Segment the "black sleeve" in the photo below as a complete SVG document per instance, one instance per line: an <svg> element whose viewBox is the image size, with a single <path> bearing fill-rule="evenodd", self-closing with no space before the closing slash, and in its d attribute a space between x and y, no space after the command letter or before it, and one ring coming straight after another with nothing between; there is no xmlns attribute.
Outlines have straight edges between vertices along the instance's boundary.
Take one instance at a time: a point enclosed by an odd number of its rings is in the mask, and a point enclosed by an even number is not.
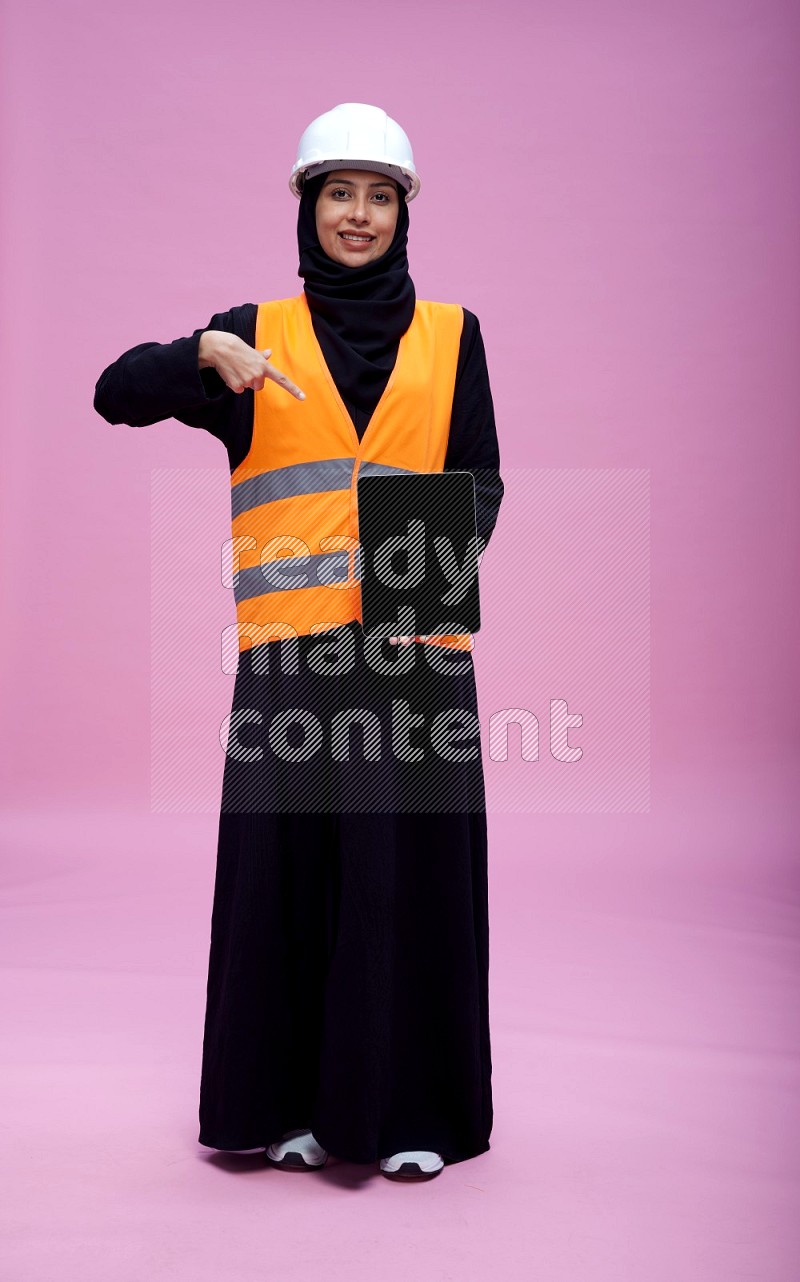
<svg viewBox="0 0 800 1282"><path fill-rule="evenodd" d="M213 367L198 368L200 335L211 329L235 333L252 347L255 343L257 304L248 303L214 315L207 326L195 330L191 336L176 339L168 343L144 342L128 350L102 372L95 387L94 408L108 423L146 426L172 417L192 427L206 430L226 444L233 468L248 453L252 433L254 390L247 388L241 393L233 393Z"/></svg>
<svg viewBox="0 0 800 1282"><path fill-rule="evenodd" d="M494 528L505 488L499 472L500 462L493 403L484 345L477 316L464 308L464 321L458 360L449 438L444 470L471 471L475 479L477 532L486 547Z"/></svg>

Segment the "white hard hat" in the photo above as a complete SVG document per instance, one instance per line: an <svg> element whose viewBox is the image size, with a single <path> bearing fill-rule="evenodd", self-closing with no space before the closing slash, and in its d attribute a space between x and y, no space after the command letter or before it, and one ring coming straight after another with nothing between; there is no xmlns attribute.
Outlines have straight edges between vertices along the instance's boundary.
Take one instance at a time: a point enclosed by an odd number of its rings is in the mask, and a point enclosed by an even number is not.
<svg viewBox="0 0 800 1282"><path fill-rule="evenodd" d="M300 139L297 156L289 181L291 189L299 199L305 179L316 174L342 168L365 169L386 174L399 182L406 192L405 201L413 200L420 188L420 180L415 168L409 139L401 127L380 108L362 103L342 103L313 120Z"/></svg>

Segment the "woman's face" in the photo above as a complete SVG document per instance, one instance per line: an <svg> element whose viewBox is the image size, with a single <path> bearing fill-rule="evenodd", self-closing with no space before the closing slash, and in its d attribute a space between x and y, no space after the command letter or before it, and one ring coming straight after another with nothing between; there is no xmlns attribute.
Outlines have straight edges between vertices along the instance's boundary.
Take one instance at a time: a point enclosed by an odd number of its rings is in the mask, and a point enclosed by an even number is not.
<svg viewBox="0 0 800 1282"><path fill-rule="evenodd" d="M360 266L380 257L389 247L393 238L399 212L399 197L397 185L385 175L371 171L342 169L328 173L319 193L315 209L317 233L321 247L330 258L347 266Z"/></svg>

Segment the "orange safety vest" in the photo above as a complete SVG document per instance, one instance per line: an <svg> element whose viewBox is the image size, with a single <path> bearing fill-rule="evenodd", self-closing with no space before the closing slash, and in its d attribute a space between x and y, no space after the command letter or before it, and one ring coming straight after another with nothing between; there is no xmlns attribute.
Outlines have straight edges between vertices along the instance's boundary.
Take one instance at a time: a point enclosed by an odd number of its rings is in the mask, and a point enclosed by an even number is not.
<svg viewBox="0 0 800 1282"><path fill-rule="evenodd" d="M356 482L359 473L442 472L446 454L463 317L461 305L417 300L413 320L400 340L394 369L361 440L340 396L316 337L305 294L258 304L255 345L258 350L271 349L271 362L307 395L302 401L270 379L255 394L252 444L246 457L231 473L233 576L240 650L266 641L321 632L362 619ZM472 650L472 639L469 633L431 635L426 643Z"/></svg>

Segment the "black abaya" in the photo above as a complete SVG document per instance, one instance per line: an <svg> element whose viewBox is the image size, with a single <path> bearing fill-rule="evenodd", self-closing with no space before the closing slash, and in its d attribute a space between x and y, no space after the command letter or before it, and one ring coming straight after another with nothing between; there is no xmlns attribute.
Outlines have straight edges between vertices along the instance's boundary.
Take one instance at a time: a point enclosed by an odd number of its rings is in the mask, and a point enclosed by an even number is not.
<svg viewBox="0 0 800 1282"><path fill-rule="evenodd" d="M437 1151L448 1161L463 1160L487 1150L492 1124L491 1063L488 1017L487 831L484 815L432 816L380 815L297 816L223 813L213 913L200 1108L200 1143L214 1148L243 1149L265 1146L296 1126L309 1128L323 1148L345 1160L367 1163L409 1148Z"/></svg>
<svg viewBox="0 0 800 1282"><path fill-rule="evenodd" d="M230 754L225 761L212 920L200 1095L200 1144L222 1150L264 1147L294 1127L309 1127L320 1144L341 1159L368 1163L406 1149L434 1150L453 1163L488 1150L493 1117L488 1002L489 932L486 816L480 760L455 771L456 790L451 812L442 793L426 813L373 800L365 813L354 807L347 774L333 770L316 784L331 805L302 814L287 806L286 779L254 798L252 780L269 778L269 770L248 775ZM108 421L144 425L170 416L210 431L225 443L232 469L247 455L252 432L253 392L231 393L214 369L197 370L199 331L171 344L139 344L104 371L97 385L95 407ZM477 319L466 310L445 468L474 471L480 535L488 542L503 493L489 384ZM277 641L269 643L271 679L253 676L253 650L241 652L233 708L261 706L266 714L291 705L280 666ZM250 304L213 317L209 328L230 330L254 345L256 308ZM450 703L478 713L471 656ZM355 645L354 684L365 671L362 627L347 625ZM350 403L349 409L361 437L369 416ZM302 657L320 637L300 637ZM322 700L333 706L337 686L327 685Z"/></svg>

